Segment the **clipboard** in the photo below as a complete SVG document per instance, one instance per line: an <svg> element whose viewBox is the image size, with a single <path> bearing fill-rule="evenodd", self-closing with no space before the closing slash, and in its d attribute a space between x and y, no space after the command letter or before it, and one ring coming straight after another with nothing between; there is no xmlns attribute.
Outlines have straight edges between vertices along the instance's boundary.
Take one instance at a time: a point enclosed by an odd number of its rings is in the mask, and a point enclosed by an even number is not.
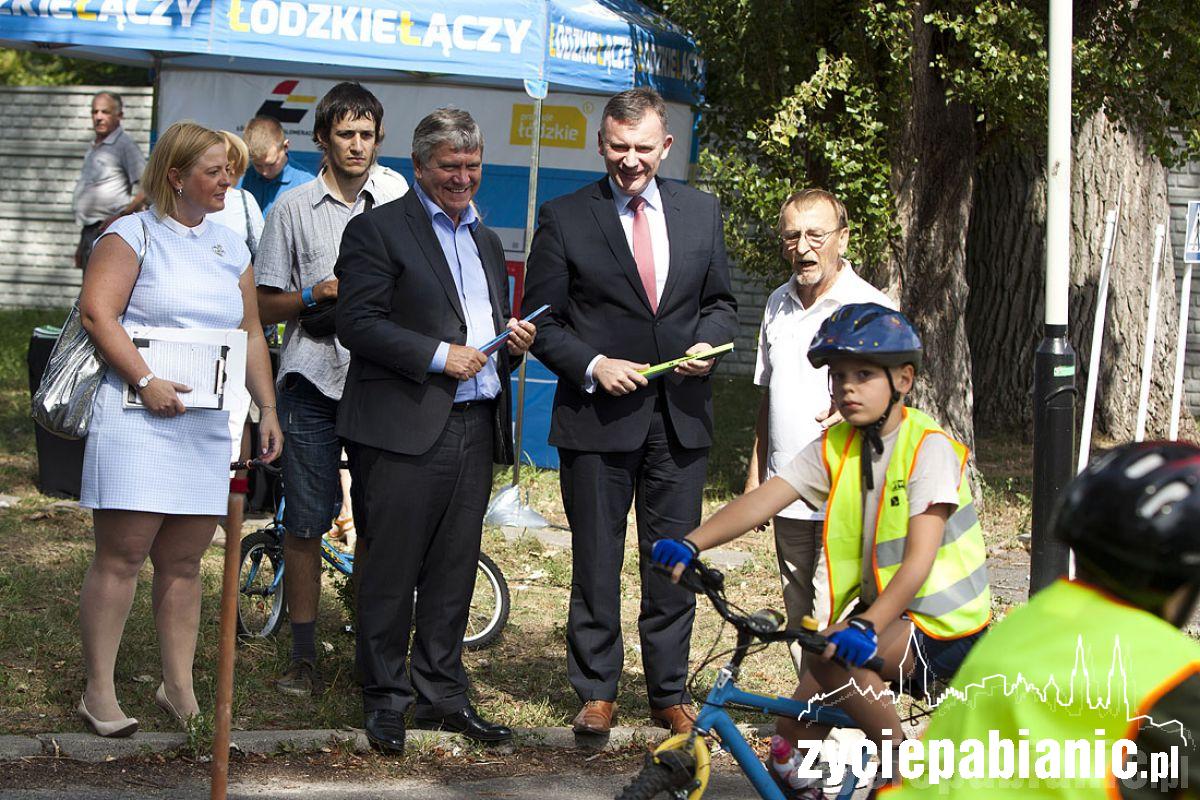
<svg viewBox="0 0 1200 800"><path fill-rule="evenodd" d="M731 342L696 354L688 355L652 366L638 372L648 379L656 378L679 365L692 360L706 360L734 350L734 343Z"/></svg>
<svg viewBox="0 0 1200 800"><path fill-rule="evenodd" d="M494 353L507 340L511 333L511 329L506 329L480 348L480 352L488 356ZM529 314L519 321L527 321L531 322L549 310L549 304L545 304L540 307Z"/></svg>
<svg viewBox="0 0 1200 800"><path fill-rule="evenodd" d="M153 374L157 377L188 385L193 391L179 394L180 399L188 409L226 410L226 388L244 383L247 339L245 332L239 329L188 329L139 327L128 329L132 341ZM126 384L122 406L127 409L145 409L135 387Z"/></svg>

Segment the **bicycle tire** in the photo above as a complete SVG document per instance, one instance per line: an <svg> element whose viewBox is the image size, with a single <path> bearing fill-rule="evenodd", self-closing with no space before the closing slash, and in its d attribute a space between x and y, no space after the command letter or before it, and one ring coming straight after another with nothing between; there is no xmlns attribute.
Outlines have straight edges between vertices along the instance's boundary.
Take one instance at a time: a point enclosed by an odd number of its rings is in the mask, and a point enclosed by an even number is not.
<svg viewBox="0 0 1200 800"><path fill-rule="evenodd" d="M650 800L664 793L671 797L676 793L673 785L674 777L671 771L664 765L657 763L649 763L638 773L630 784L626 786L615 800Z"/></svg>
<svg viewBox="0 0 1200 800"><path fill-rule="evenodd" d="M272 586L283 565L282 543L270 529L260 529L243 538L241 542L241 558L239 566L239 579L237 632L239 638L269 638L279 631L286 613L286 607L282 580L273 591Z"/></svg>
<svg viewBox="0 0 1200 800"><path fill-rule="evenodd" d="M464 647L470 650L477 650L489 647L499 639L508 620L511 604L509 589L502 571L490 557L480 551L475 586L469 610L467 629L464 636Z"/></svg>

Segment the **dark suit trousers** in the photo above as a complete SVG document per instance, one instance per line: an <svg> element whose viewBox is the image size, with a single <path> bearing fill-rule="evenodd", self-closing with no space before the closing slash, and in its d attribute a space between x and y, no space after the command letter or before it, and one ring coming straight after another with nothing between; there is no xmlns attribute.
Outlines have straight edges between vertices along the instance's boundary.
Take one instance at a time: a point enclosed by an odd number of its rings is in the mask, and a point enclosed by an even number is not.
<svg viewBox="0 0 1200 800"><path fill-rule="evenodd" d="M475 581L482 528L492 477L494 406L487 402L452 412L442 434L430 450L418 456L403 455L356 443L348 443L358 535L366 537L369 554L363 568L358 599L356 658L362 677L364 711L387 709L403 712L414 704L448 714L468 706L469 681L462 664L462 642ZM405 667L411 629L415 620L410 670Z"/></svg>
<svg viewBox="0 0 1200 800"><path fill-rule="evenodd" d="M660 708L687 701L686 683L690 641L695 610L695 596L649 568L652 543L661 538L681 538L699 525L708 449L686 449L679 445L667 419L656 406L646 441L634 452L600 453L560 449L562 496L572 532L573 579L568 622L568 676L581 700L615 700L623 661L620 613L621 577L628 511L635 496L642 597L638 625L650 706Z"/></svg>

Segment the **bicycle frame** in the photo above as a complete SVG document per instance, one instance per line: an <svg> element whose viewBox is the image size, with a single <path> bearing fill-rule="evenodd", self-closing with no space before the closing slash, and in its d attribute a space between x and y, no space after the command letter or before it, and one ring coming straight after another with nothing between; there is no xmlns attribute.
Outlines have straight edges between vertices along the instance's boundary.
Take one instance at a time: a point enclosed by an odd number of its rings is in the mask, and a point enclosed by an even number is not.
<svg viewBox="0 0 1200 800"><path fill-rule="evenodd" d="M332 567L342 574L348 576L353 572L354 557L352 553L345 553L338 550L329 542L327 538L321 537L321 548L323 559Z"/></svg>
<svg viewBox="0 0 1200 800"><path fill-rule="evenodd" d="M345 576L349 576L354 570L354 553L344 553L330 544L328 537L322 536L320 540L320 554L327 564ZM282 544L283 540L283 510L287 505L287 495L281 495L280 500L275 510L275 516L271 518L270 528L274 529L276 535ZM275 577L275 581L271 583L271 590L275 591L283 580L283 571L287 564L281 564L280 569ZM235 469L246 469L249 463L235 462L229 466ZM346 468L346 462L341 462L342 469ZM255 575L251 571L251 578Z"/></svg>
<svg viewBox="0 0 1200 800"><path fill-rule="evenodd" d="M737 640L730 662L721 668L694 725L695 734L706 735L715 732L720 738L722 746L731 753L752 785L764 800L786 800L785 796L725 710L730 706L787 718L802 719L825 726L858 729L858 723L844 711L836 707L782 697L753 694L737 688L736 681L742 663L756 639L765 643L798 640L805 648L818 652L824 649L825 641L816 634L803 631L777 631L775 622L767 624L733 612L723 595L724 575L696 561L683 575L680 584L685 588L706 595L722 617L737 629ZM837 796L838 800L849 800L856 789L857 779L848 781L844 777ZM883 666L877 656L868 662L868 667L877 671Z"/></svg>
<svg viewBox="0 0 1200 800"><path fill-rule="evenodd" d="M352 553L343 553L333 546L324 535L319 542L323 560L329 565L345 576L351 575L353 571L354 557ZM267 528L273 529L281 544L284 537L283 516L286 499L281 497L274 517ZM279 590L282 583L286 565L286 561L281 561L280 566L274 577L269 592L273 593ZM251 570L246 580L247 585L253 582L257 572L257 564Z"/></svg>
<svg viewBox="0 0 1200 800"><path fill-rule="evenodd" d="M752 785L764 800L787 800L757 755L746 741L726 710L728 706L742 707L772 715L794 718L804 718L816 723L832 727L857 728L857 723L843 711L833 707L806 703L789 698L758 695L738 689L735 684L734 669L731 665L721 668L695 723L695 729L702 734L716 733L720 738L722 747L731 753ZM849 800L855 789L855 785L843 786L837 797L841 800Z"/></svg>

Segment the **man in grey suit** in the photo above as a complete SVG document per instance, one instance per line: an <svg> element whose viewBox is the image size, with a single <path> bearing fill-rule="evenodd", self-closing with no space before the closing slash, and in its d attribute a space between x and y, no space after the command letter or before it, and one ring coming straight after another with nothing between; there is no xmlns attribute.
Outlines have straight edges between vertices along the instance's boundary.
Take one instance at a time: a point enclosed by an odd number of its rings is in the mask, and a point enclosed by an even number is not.
<svg viewBox="0 0 1200 800"><path fill-rule="evenodd" d="M425 117L415 128L412 153L416 183L405 197L370 210L348 223L335 270L338 279L337 334L352 356L335 430L348 446L357 527L368 553L358 595L357 661L362 677L366 734L376 748L397 753L405 747L404 713L412 706L417 725L451 730L482 742L511 738L512 730L479 717L469 701L469 682L460 657L474 581L493 462L512 463L509 371L534 341L534 326L510 318L505 263L500 238L480 222L472 202L482 176L483 135L468 112L444 107ZM490 357L479 350L506 327L512 331L506 345ZM414 625L412 653L408 659L410 625ZM420 594L414 614L414 589Z"/></svg>
<svg viewBox="0 0 1200 800"><path fill-rule="evenodd" d="M719 203L713 196L656 176L672 146L665 104L653 89L638 88L615 95L606 105L597 143L608 173L604 179L542 205L528 265L524 304L529 309L551 304L532 352L559 376L549 441L560 450L562 499L572 528L573 576L568 626L568 677L584 705L573 723L576 732L604 734L612 726L623 651L620 629L620 575L628 511L635 497L642 575L642 604L639 628L652 719L676 732L690 730L694 714L685 686L695 598L649 568L649 549L659 537L680 538L699 524L708 450L712 441L711 361L693 360L650 382L638 372L650 365L731 342L737 329L736 304L730 288Z"/></svg>

